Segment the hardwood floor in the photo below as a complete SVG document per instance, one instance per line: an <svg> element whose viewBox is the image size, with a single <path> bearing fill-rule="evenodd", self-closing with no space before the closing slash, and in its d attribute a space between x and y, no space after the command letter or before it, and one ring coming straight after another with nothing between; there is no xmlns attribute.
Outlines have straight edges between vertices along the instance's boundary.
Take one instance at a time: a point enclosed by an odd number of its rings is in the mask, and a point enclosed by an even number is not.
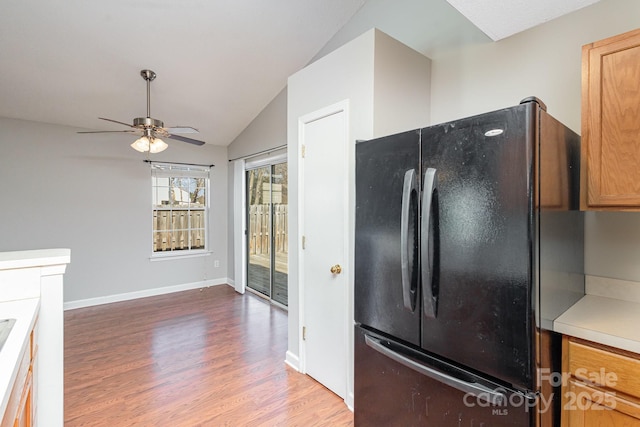
<svg viewBox="0 0 640 427"><path fill-rule="evenodd" d="M203 289L73 310L65 312L65 426L353 426L353 415L340 398L309 377L296 372L284 363L287 341L287 314L252 295L239 295L229 286L221 285Z"/></svg>

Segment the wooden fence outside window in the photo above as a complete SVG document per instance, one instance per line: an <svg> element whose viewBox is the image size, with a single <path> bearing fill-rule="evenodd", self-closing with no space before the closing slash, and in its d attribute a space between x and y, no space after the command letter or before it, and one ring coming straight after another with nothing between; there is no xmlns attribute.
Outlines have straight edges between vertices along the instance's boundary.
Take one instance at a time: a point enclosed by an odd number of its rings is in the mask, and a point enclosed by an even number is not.
<svg viewBox="0 0 640 427"><path fill-rule="evenodd" d="M249 233L249 254L253 255L270 254L270 226L269 209L270 205L266 204L260 205L251 205L249 208L248 227ZM276 253L288 253L288 205L278 205L273 205L274 222L274 248Z"/></svg>
<svg viewBox="0 0 640 427"><path fill-rule="evenodd" d="M205 211L204 210L154 210L153 215L153 252L159 252L172 251L176 250L205 249Z"/></svg>

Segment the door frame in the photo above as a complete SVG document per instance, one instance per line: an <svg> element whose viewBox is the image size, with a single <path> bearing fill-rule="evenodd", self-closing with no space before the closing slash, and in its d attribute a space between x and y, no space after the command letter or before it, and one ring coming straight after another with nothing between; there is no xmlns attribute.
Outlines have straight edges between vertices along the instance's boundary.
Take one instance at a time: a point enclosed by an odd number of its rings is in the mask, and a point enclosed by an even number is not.
<svg viewBox="0 0 640 427"><path fill-rule="evenodd" d="M345 401L349 407L353 407L353 386L352 382L353 374L353 332L352 309L353 267L352 244L350 234L352 222L351 189L353 182L352 172L353 157L350 140L350 125L349 100L346 99L302 116L298 118L298 130L297 153L299 153L298 166L298 235L302 241L305 234L305 212L304 208L305 200L305 165L303 153L303 147L305 140L305 125L335 114L345 113L344 139L345 143L341 155L345 158L344 167L344 176L343 201L345 206L343 220L344 228L343 237L344 255L345 259L343 269L347 276L343 294L344 304L343 308L344 326L343 333L346 367L345 390ZM299 243L297 247L298 255L298 290L299 315L298 319L299 367L301 373L306 374L306 346L303 337L303 329L306 315L305 304L305 259L303 245Z"/></svg>

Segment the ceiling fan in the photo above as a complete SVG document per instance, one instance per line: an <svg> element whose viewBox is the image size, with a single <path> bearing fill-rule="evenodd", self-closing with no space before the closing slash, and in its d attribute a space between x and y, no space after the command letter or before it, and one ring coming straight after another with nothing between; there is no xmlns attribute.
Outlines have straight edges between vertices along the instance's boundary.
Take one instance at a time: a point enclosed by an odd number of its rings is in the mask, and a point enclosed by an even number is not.
<svg viewBox="0 0 640 427"><path fill-rule="evenodd" d="M147 117L133 118L133 125L115 120L101 117L99 119L116 123L132 128L132 130L110 131L83 131L77 133L131 133L143 135L131 144L131 147L140 152L144 152L157 153L165 150L168 146L160 137L173 139L200 146L206 142L178 135L175 133L197 133L198 130L189 126L165 127L162 121L155 119L150 116L150 84L156 77L156 73L150 70L145 69L140 71L141 76L147 82Z"/></svg>

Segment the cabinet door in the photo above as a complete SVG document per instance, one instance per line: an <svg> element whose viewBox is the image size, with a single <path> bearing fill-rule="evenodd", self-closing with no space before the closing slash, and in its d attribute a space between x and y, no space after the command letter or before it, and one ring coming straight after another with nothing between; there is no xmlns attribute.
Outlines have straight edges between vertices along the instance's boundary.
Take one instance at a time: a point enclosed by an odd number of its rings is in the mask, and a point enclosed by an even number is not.
<svg viewBox="0 0 640 427"><path fill-rule="evenodd" d="M568 427L597 427L602 426L633 427L640 426L640 405L636 402L629 401L619 396L614 392L606 392L589 386L572 378L569 382L568 390L564 392L563 409L566 418Z"/></svg>
<svg viewBox="0 0 640 427"><path fill-rule="evenodd" d="M582 155L583 159L582 200L582 208L598 208L617 207L640 208L640 151L637 147L640 143L640 29L587 45L583 47L582 116Z"/></svg>

